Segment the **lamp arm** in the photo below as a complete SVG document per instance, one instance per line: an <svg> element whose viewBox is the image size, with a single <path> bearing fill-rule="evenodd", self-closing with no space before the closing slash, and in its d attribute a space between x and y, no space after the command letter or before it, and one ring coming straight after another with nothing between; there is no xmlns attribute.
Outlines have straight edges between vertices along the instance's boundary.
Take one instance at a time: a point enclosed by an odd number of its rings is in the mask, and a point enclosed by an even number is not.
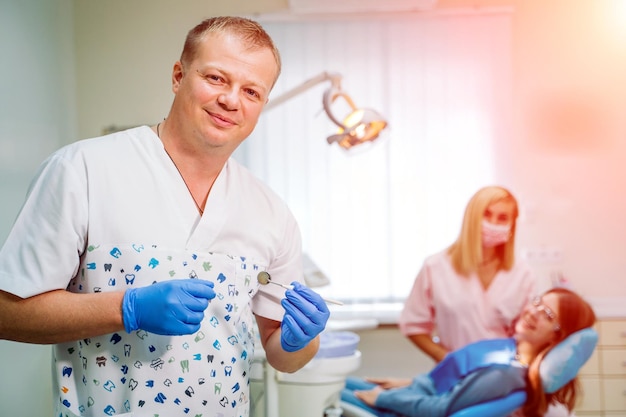
<svg viewBox="0 0 626 417"><path fill-rule="evenodd" d="M266 111L278 106L283 103L315 86L316 85L325 81L331 81L332 85L338 88L342 77L339 73L323 72L307 80L277 97L270 100L265 106L264 111Z"/></svg>
<svg viewBox="0 0 626 417"><path fill-rule="evenodd" d="M331 109L331 105L337 97L341 97L347 102L352 111L356 111L357 109L353 101L349 95L339 89L332 89L332 88L325 91L323 98L323 106L325 111L330 120L345 131L350 129L344 125L343 122L336 118Z"/></svg>

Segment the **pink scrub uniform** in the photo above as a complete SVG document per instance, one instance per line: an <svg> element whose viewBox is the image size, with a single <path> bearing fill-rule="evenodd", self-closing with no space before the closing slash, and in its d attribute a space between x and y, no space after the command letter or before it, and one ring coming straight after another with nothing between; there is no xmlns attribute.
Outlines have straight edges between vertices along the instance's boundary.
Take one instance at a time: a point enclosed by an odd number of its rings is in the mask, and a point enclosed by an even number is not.
<svg viewBox="0 0 626 417"><path fill-rule="evenodd" d="M427 258L413 285L400 316L399 325L401 332L406 336L417 334L432 334L436 332L441 344L448 350L455 350L480 339L503 338L513 335L515 321L524 307L536 293L536 282L528 266L518 261L510 271L499 271L486 291L477 275L473 274L468 277L461 276L454 269L446 252L442 251Z"/></svg>
<svg viewBox="0 0 626 417"><path fill-rule="evenodd" d="M241 417L249 415L250 404L248 379L255 329L252 313L278 321L282 320L284 312L280 303L285 291L277 286L259 287L255 275L262 270L268 271L276 282L302 281L301 240L296 221L284 202L233 159L229 160L213 186L201 217L180 175L164 150L162 143L149 127L143 126L108 136L76 142L61 149L45 161L32 185L26 202L0 253L0 289L25 298L51 290L64 289L78 293L118 291L171 279L196 278L214 281L216 296L210 303L199 332L185 336L161 336L140 330L129 334L123 331L92 338L56 345L54 349L55 416L208 416Z"/></svg>

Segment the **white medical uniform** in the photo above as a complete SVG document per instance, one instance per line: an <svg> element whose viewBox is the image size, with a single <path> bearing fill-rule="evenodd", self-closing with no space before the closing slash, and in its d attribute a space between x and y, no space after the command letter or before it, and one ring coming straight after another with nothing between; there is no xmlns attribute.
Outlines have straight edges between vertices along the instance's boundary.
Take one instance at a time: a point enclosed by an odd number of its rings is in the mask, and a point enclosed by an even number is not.
<svg viewBox="0 0 626 417"><path fill-rule="evenodd" d="M281 322L284 312L280 304L284 291L276 285L259 288L256 278L258 271L267 270L276 282L302 281L301 238L295 219L285 203L234 160L230 159L215 181L201 217L178 171L164 150L162 143L149 127L143 126L103 137L80 141L62 148L45 161L32 185L26 202L0 254L0 289L24 298L59 288L79 293L117 291L172 279L196 278L214 281L216 296L210 303L199 332L186 336L161 336L140 330L129 334L123 331L54 346L56 416L180 416L227 417L247 416L249 412L249 368L254 349L254 325L252 312Z"/></svg>

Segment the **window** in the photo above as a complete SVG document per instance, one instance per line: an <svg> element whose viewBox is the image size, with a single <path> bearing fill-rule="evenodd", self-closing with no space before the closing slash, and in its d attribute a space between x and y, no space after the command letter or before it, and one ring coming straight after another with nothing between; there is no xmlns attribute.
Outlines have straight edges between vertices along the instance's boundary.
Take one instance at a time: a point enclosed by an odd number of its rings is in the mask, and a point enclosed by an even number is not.
<svg viewBox="0 0 626 417"><path fill-rule="evenodd" d="M409 291L425 257L448 246L457 237L466 203L477 189L496 181L493 146L506 140L510 107L510 14L502 12L487 14L428 15L377 19L357 19L263 23L281 51L284 70L269 100L324 71L341 73L343 86L358 106L374 108L388 119L389 125L382 140L364 152L347 153L336 145L328 146L325 138L337 130L322 110L322 94L329 84L323 83L263 114L256 130L235 156L287 201L299 221L303 236L303 249L331 280L331 286L319 290L325 295L354 302L388 302L402 300Z"/></svg>

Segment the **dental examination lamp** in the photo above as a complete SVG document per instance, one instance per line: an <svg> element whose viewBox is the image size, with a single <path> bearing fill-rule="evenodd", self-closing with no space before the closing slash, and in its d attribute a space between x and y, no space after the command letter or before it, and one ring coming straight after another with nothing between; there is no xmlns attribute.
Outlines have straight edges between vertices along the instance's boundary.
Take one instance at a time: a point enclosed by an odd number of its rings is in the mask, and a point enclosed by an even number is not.
<svg viewBox="0 0 626 417"><path fill-rule="evenodd" d="M265 111L269 110L302 93L322 82L330 81L331 85L323 94L323 106L324 110L332 122L338 126L338 132L326 138L329 144L336 143L346 150L358 145L376 140L381 132L389 123L377 112L368 108L357 108L353 101L347 93L341 89L341 75L336 73L323 72L273 99L265 106ZM352 111L342 121L332 113L331 107L337 98L343 98Z"/></svg>

